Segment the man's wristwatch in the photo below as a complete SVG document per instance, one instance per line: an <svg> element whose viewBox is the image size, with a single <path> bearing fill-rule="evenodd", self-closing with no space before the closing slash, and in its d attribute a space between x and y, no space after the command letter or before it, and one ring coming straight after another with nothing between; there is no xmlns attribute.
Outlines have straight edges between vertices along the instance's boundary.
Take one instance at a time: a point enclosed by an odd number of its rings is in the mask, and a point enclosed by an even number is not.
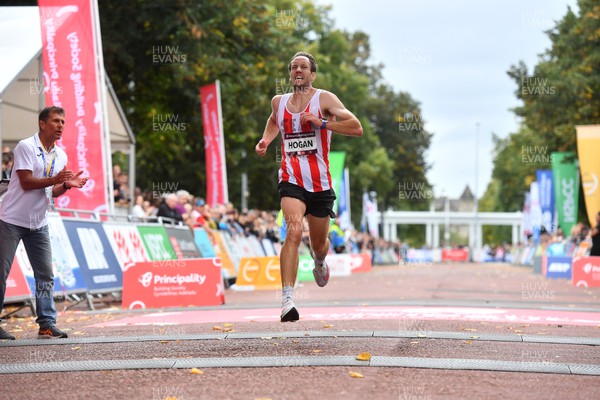
<svg viewBox="0 0 600 400"><path fill-rule="evenodd" d="M325 129L326 127L327 121L322 121L322 125L321 125L320 129Z"/></svg>
<svg viewBox="0 0 600 400"><path fill-rule="evenodd" d="M65 190L69 190L70 188L67 187L66 182L67 181L63 182L63 185L62 185Z"/></svg>

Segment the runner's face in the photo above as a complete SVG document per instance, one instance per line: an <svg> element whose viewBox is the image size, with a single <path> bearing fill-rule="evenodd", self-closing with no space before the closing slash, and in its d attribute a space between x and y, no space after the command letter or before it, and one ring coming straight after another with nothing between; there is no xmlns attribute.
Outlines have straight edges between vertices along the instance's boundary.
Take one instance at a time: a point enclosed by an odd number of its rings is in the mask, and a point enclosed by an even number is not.
<svg viewBox="0 0 600 400"><path fill-rule="evenodd" d="M303 56L296 57L291 63L290 76L291 83L295 88L302 87L306 87L311 86L316 74L317 73L311 72L311 66L310 62L308 58Z"/></svg>

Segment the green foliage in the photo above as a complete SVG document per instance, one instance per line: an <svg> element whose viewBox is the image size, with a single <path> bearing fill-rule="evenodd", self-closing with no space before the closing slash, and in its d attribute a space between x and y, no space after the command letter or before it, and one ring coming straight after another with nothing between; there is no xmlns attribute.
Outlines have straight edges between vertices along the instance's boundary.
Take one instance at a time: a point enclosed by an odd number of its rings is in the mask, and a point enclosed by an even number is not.
<svg viewBox="0 0 600 400"><path fill-rule="evenodd" d="M395 93L381 78L382 65L371 65L369 36L362 32L346 32L335 28L327 7L321 7L311 1L271 0L260 3L242 0L233 0L225 3L214 0L189 1L137 0L119 2L99 0L105 65L137 139L137 185L148 190L157 182L170 182L195 194L205 194L205 161L203 147L203 129L198 87L220 80L230 200L239 205L241 172L247 172L250 195L248 202L250 208L279 209L279 199L276 191L278 163L275 142L269 149L264 159L257 157L253 149L261 136L269 113L271 97L290 90L287 65L292 55L299 50L310 51L317 60L319 69L314 85L332 92L362 121L364 136L359 138L334 135L332 149L346 152L351 179L351 201L355 226L361 216L362 190L376 190L383 204L394 206L398 196L397 184L400 179L426 183L424 153L428 147L431 135L423 130L421 125L407 133L400 133L397 116L409 112L420 115L419 105L406 93ZM175 118L186 127L179 131L156 129L155 119ZM156 63L157 54L163 58L166 51L186 58L184 62Z"/></svg>
<svg viewBox="0 0 600 400"><path fill-rule="evenodd" d="M531 75L523 62L511 67L507 74L515 81L517 87L516 96L524 103L513 110L522 120L521 128L506 139L495 138L494 167L491 181L481 201L483 211L516 211L522 208L525 193L534 179L536 169L547 169L552 166L531 158L530 149L536 148L548 156L555 151L576 151L576 125L600 124L600 6L595 0L578 0L579 16L569 8L565 16L547 33L553 45L541 56ZM579 210L581 216L585 206L581 195ZM503 238L492 235L489 230L490 237L499 243Z"/></svg>

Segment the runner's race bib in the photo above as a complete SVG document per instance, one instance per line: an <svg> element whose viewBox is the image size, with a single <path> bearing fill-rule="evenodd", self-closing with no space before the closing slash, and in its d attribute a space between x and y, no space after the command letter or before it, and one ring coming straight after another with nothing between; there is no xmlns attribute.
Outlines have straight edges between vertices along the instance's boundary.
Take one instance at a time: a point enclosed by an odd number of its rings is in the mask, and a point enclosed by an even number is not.
<svg viewBox="0 0 600 400"><path fill-rule="evenodd" d="M317 152L317 144L316 135L314 131L308 132L303 132L288 134L284 134L284 150L287 155L292 156L296 156L314 154Z"/></svg>

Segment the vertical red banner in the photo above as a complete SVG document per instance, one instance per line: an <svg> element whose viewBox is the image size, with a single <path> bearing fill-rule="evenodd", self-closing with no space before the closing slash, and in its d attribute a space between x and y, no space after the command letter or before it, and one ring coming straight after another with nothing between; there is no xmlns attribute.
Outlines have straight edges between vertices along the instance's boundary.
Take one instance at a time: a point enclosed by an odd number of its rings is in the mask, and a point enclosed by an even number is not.
<svg viewBox="0 0 600 400"><path fill-rule="evenodd" d="M61 139L58 144L66 153L69 160L66 167L76 172L82 170L90 179L84 188L71 190L56 200L56 207L107 212L106 170L104 166L105 147L103 142L98 63L93 14L93 0L39 0L39 7L42 36L44 81L46 92L46 105L64 107L66 122Z"/></svg>
<svg viewBox="0 0 600 400"><path fill-rule="evenodd" d="M209 205L224 204L228 202L228 194L226 168L224 148L219 82L200 87L200 93L203 123L204 133L206 165L206 179L207 191L206 200Z"/></svg>

